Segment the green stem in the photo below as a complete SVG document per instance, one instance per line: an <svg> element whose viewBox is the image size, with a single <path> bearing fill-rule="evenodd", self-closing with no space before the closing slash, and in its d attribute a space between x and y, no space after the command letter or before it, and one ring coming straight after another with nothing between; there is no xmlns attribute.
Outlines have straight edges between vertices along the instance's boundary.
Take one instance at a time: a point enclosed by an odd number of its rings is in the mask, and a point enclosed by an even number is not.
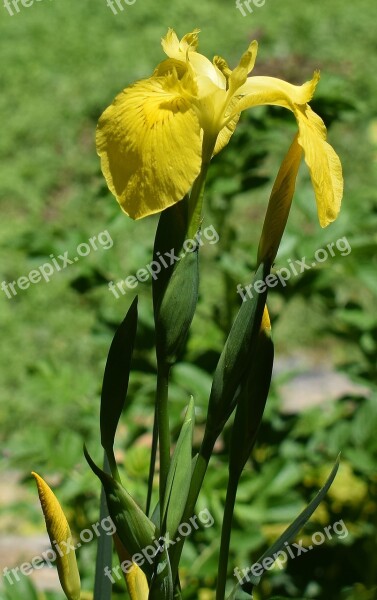
<svg viewBox="0 0 377 600"><path fill-rule="evenodd" d="M149 470L148 483L148 488L146 506L146 513L148 517L150 512L152 496L154 475L155 473L155 468L157 451L158 441L158 419L157 400L156 400L154 416L153 432L151 453Z"/></svg>
<svg viewBox="0 0 377 600"><path fill-rule="evenodd" d="M164 363L158 365L156 398L157 406L157 417L159 441L160 474L159 493L160 505L162 508L170 462L170 432L168 406L168 383L170 370L170 366Z"/></svg>
<svg viewBox="0 0 377 600"><path fill-rule="evenodd" d="M230 474L228 482L224 513L222 525L220 553L218 567L218 572L216 594L216 600L224 600L225 596L226 583L227 579L227 571L229 556L229 551L233 516L239 478Z"/></svg>
<svg viewBox="0 0 377 600"><path fill-rule="evenodd" d="M202 147L202 157L203 155L201 170L193 185L190 196L189 203L188 227L187 238L193 238L197 232L200 226L202 217L202 209L206 179L216 141L216 137L209 136L211 137L204 136Z"/></svg>

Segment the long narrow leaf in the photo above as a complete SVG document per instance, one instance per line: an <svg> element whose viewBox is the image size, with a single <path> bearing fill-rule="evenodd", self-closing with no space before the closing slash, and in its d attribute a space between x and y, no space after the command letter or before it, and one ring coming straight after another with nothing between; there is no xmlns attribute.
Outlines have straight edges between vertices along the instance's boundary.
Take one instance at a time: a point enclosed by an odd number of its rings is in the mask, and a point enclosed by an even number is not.
<svg viewBox="0 0 377 600"><path fill-rule="evenodd" d="M100 423L102 445L106 451L113 471L114 466L113 451L114 439L120 416L123 410L127 393L131 361L136 333L137 321L137 296L130 307L125 318L117 330L110 347L104 374L103 384L101 398Z"/></svg>
<svg viewBox="0 0 377 600"><path fill-rule="evenodd" d="M305 524L310 518L326 494L335 478L339 467L340 455L338 455L336 462L326 482L309 504L298 516L294 521L283 533L264 553L256 562L261 565L266 557L273 557L285 544L293 539L297 533ZM246 578L246 582L238 582L227 600L241 600L251 596L254 585L258 585L263 574L257 577L249 573ZM248 594L249 596L242 595L242 590Z"/></svg>
<svg viewBox="0 0 377 600"><path fill-rule="evenodd" d="M174 596L174 592L171 569L168 551L166 547L164 546L161 551L156 562L155 571L151 582L148 600L173 600Z"/></svg>
<svg viewBox="0 0 377 600"><path fill-rule="evenodd" d="M177 529L180 524L185 507L190 487L191 479L192 453L192 442L194 423L194 400L191 398L173 456L171 461L167 481L163 509L163 517L162 521L172 538L175 534Z"/></svg>
<svg viewBox="0 0 377 600"><path fill-rule="evenodd" d="M102 528L98 539L94 588L94 593L93 600L111 600L112 590L112 584L110 578L104 576L104 571L107 566L110 570L112 566L112 537L107 534ZM106 500L106 495L103 486L101 490L100 509L100 523L109 516ZM104 472L109 473L109 466L106 454L104 452L104 459L103 468Z"/></svg>
<svg viewBox="0 0 377 600"><path fill-rule="evenodd" d="M250 364L251 357L256 345L259 330L267 295L267 285L261 293L254 293L252 297L243 302L239 310L225 344L215 371L209 401L207 420L203 446L207 445L212 446L235 407L236 392ZM265 279L270 271L270 264L261 263L258 268L253 279L253 284Z"/></svg>

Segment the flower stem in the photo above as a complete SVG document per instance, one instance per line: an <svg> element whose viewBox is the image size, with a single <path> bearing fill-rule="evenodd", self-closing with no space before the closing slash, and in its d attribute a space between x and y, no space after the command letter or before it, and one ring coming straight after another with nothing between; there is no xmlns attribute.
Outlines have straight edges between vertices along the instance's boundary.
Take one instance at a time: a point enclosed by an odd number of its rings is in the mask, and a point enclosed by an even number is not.
<svg viewBox="0 0 377 600"><path fill-rule="evenodd" d="M201 170L193 185L190 196L189 203L189 210L187 238L193 238L199 229L202 217L202 209L205 185L208 171L213 152L216 142L216 137L210 136L204 136L202 147L202 163Z"/></svg>
<svg viewBox="0 0 377 600"><path fill-rule="evenodd" d="M216 594L216 600L224 600L225 594L227 575L227 571L229 556L230 541L233 517L234 509L236 498L238 483L239 479L230 474L228 483L222 527L220 553L218 567L218 572Z"/></svg>
<svg viewBox="0 0 377 600"><path fill-rule="evenodd" d="M160 500L160 505L162 508L170 462L170 432L168 408L168 383L170 370L170 366L165 363L158 364L156 400L157 404L157 417L159 444L160 470L159 496Z"/></svg>
<svg viewBox="0 0 377 600"><path fill-rule="evenodd" d="M153 487L153 483L155 471L156 456L157 452L158 440L158 421L157 400L156 400L154 416L151 453L149 470L148 481L148 486L146 506L146 511L147 517L150 513Z"/></svg>

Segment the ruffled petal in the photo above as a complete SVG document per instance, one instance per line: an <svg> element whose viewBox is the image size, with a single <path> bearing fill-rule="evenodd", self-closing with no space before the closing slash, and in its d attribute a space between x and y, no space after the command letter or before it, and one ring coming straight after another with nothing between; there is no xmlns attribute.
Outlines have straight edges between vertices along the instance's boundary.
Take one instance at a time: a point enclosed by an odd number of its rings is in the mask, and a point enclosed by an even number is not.
<svg viewBox="0 0 377 600"><path fill-rule="evenodd" d="M179 40L174 30L169 29L167 34L162 40L163 51L171 58L184 62L189 62L197 78L199 87L199 95L203 96L204 94L208 93L207 84L211 83L224 90L226 86L226 79L220 70L206 57L196 51L198 46L198 40L199 28L187 34L179 41Z"/></svg>
<svg viewBox="0 0 377 600"><path fill-rule="evenodd" d="M336 219L340 209L343 192L343 182L341 161L330 144L326 143L326 128L321 118L307 105L294 108L299 127L299 134L298 141L305 153L305 161L308 166L315 194L318 214L320 224L323 228Z"/></svg>
<svg viewBox="0 0 377 600"><path fill-rule="evenodd" d="M155 77L135 83L116 97L112 105L105 110L99 121L97 129L97 151L101 159L102 170L110 190L114 195L126 214L136 219L161 211L183 198L199 173L201 166L201 133L198 118L190 100L190 95L195 93L195 85L189 78L189 73L179 80L175 71L164 77Z"/></svg>
<svg viewBox="0 0 377 600"><path fill-rule="evenodd" d="M181 59L179 60L185 59L186 51L196 51L198 46L198 35L201 31L198 29L196 29L192 32L185 35L180 41L173 29L169 28L167 33L165 37L161 40L162 47L165 53L171 58Z"/></svg>

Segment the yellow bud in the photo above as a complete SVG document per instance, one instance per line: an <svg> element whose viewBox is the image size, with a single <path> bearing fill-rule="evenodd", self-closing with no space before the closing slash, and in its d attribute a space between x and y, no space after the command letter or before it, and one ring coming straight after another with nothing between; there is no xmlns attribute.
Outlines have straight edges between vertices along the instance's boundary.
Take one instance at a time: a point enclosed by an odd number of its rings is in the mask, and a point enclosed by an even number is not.
<svg viewBox="0 0 377 600"><path fill-rule="evenodd" d="M50 488L42 478L37 473L32 472L37 484L38 492L41 505L45 519L47 531L52 545L56 554L56 564L61 585L68 600L79 600L81 591L80 588L80 579L74 549L71 547L72 543L72 537L68 522L60 505L56 497Z"/></svg>

